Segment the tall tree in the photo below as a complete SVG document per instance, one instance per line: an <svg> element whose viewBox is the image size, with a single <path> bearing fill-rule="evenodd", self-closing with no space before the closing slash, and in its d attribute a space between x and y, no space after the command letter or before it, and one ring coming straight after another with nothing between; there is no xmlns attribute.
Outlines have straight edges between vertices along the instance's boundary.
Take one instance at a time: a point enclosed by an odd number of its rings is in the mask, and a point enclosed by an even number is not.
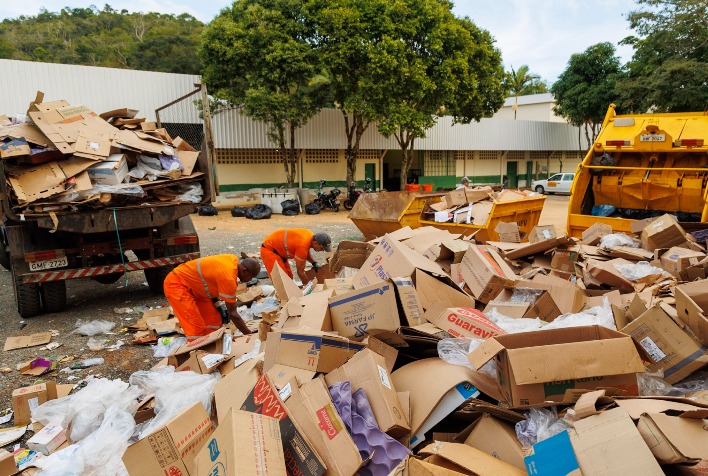
<svg viewBox="0 0 708 476"><path fill-rule="evenodd" d="M514 115L514 119L517 119L518 100L519 96L524 95L544 93L548 90L546 83L542 81L539 75L531 73L527 65L522 65L516 71L512 66L505 79L505 84L511 93L515 95Z"/></svg>
<svg viewBox="0 0 708 476"><path fill-rule="evenodd" d="M364 84L364 92L376 118L379 132L387 137L394 136L402 151L402 161L400 183L403 190L412 161L415 139L425 137L425 131L434 125L440 115L451 115L455 122L466 123L490 116L502 106L505 92L502 83L504 76L500 53L493 45L493 40L487 31L480 29L468 18L458 19L451 12L452 2L445 0L390 0L378 14L377 21L383 24L376 47L379 51L370 63L371 79Z"/></svg>
<svg viewBox="0 0 708 476"><path fill-rule="evenodd" d="M204 67L203 77L215 96L226 100L249 116L268 125L268 138L279 148L288 186L293 187L297 171L297 159L295 143L295 131L317 113L322 106L325 89L313 85L313 80L321 70L319 59L310 41L313 35L311 26L304 15L303 4L300 0L236 0L231 6L224 9L207 28L203 36L200 54Z"/></svg>
<svg viewBox="0 0 708 476"><path fill-rule="evenodd" d="M572 55L565 70L551 88L551 92L554 96L557 104L554 108L554 112L563 117L572 125L583 128L586 140L591 144L597 136L609 104L616 100L615 85L622 72L620 60L615 54L615 47L610 43L606 42L591 46L582 53ZM579 134L578 141L578 148L582 151L582 145Z"/></svg>
<svg viewBox="0 0 708 476"><path fill-rule="evenodd" d="M672 112L701 111L708 107L708 30L706 23L708 17L708 2L704 0L636 0L637 5L645 8L630 12L627 16L630 26L638 34L624 39L621 43L633 45L635 52L628 66L628 76L619 82L617 87L622 97L621 105L625 111L644 112L650 109Z"/></svg>

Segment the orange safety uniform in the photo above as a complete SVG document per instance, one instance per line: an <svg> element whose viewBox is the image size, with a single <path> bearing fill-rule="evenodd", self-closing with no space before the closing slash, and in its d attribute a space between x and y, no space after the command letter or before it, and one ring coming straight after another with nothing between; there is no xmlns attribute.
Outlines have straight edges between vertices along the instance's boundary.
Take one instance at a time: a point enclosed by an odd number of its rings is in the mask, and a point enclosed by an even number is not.
<svg viewBox="0 0 708 476"><path fill-rule="evenodd" d="M293 274L288 263L289 258L303 264L306 263L314 234L312 231L302 228L286 228L277 230L266 237L261 246L261 257L264 265L270 277L276 261L289 277L293 279Z"/></svg>
<svg viewBox="0 0 708 476"><path fill-rule="evenodd" d="M238 258L233 255L225 254L204 257L181 264L168 274L164 282L164 292L186 336L190 340L206 335L222 326L222 317L220 312L213 306L212 297L227 303L235 303L238 275Z"/></svg>

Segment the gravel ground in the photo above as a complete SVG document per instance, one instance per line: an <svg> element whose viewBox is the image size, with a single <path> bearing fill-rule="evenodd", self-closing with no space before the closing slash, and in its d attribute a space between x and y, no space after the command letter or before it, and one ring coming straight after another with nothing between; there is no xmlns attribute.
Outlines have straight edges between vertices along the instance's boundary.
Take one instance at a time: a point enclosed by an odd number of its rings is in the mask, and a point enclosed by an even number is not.
<svg viewBox="0 0 708 476"><path fill-rule="evenodd" d="M2 352L0 359L0 368L11 369L6 373L0 373L0 410L11 407L12 389L54 379L59 383L76 383L90 375L127 380L132 372L149 368L156 362L149 347L130 345L131 336L121 329L138 319L144 308L167 305L165 297L150 294L142 272L129 272L127 287L123 279L111 285L103 285L90 280L72 280L67 283L68 306L66 311L23 320L16 313L10 272L0 268L0 335L6 337L55 330L59 333L51 340L63 345L52 351L42 350L38 347ZM363 236L347 217L347 212L325 211L316 216L301 215L294 217L275 215L269 220L254 221L243 218L232 218L227 210L214 217L192 216L200 238L201 251L203 256L224 253L258 253L263 238L273 230L283 227L305 227L317 231L327 231L335 244L342 240L360 240ZM90 351L86 345L89 338L72 333L78 319L85 320L107 320L116 324L111 335L98 336L108 339L107 345L112 345L121 340L126 344L115 351ZM50 356L76 356L73 362L59 365L59 369L39 377L23 376L16 369L17 364L37 358ZM560 231L564 230L568 198L552 196L547 200L540 224L554 224ZM93 357L104 357L105 364L69 373L60 370L78 361ZM116 309L134 308L132 313L116 313ZM1 427L13 426L11 422ZM318 259L324 259L323 253Z"/></svg>

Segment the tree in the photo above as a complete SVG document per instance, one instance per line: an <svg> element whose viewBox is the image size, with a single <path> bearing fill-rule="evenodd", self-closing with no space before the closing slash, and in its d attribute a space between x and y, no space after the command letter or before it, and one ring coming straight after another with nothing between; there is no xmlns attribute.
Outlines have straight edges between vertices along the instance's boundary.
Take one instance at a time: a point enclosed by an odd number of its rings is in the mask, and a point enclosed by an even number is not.
<svg viewBox="0 0 708 476"><path fill-rule="evenodd" d="M650 109L673 112L702 111L708 106L708 31L705 23L708 16L708 3L704 0L636 0L637 4L648 8L630 12L627 16L630 26L638 35L625 38L621 43L633 45L635 52L628 66L628 76L618 82L617 88L621 96L621 108L630 112L645 112Z"/></svg>
<svg viewBox="0 0 708 476"><path fill-rule="evenodd" d="M518 97L521 95L538 94L547 92L548 88L545 82L541 80L540 76L530 72L528 65L521 65L516 72L512 66L505 79L505 85L515 97L514 116L515 120L517 116L518 102Z"/></svg>
<svg viewBox="0 0 708 476"><path fill-rule="evenodd" d="M363 93L372 106L379 132L386 137L394 136L402 151L402 161L400 183L403 190L412 161L415 139L425 137L425 131L434 125L440 115L450 115L455 122L468 123L491 115L502 106L505 92L502 83L504 76L500 53L493 45L493 40L487 31L479 29L468 18L458 19L451 12L451 2L443 0L390 0L376 16L381 28L376 46L379 51L370 63L371 77L363 86Z"/></svg>
<svg viewBox="0 0 708 476"><path fill-rule="evenodd" d="M583 128L586 140L591 144L596 138L608 107L616 98L615 85L622 72L619 58L615 54L615 47L610 43L606 42L591 46L582 53L572 55L565 70L551 88L551 92L554 96L557 104L554 108L554 112L563 117L572 125ZM579 134L578 141L579 150L583 149Z"/></svg>
<svg viewBox="0 0 708 476"><path fill-rule="evenodd" d="M302 2L295 0L236 0L231 7L225 8L205 30L199 54L204 65L203 77L215 97L226 100L249 116L268 125L268 138L277 145L280 152L288 186L293 186L297 170L297 159L295 145L295 131L319 111L323 103L324 88L313 87L311 81L322 69L315 51L309 41L312 37L311 26L303 14Z"/></svg>

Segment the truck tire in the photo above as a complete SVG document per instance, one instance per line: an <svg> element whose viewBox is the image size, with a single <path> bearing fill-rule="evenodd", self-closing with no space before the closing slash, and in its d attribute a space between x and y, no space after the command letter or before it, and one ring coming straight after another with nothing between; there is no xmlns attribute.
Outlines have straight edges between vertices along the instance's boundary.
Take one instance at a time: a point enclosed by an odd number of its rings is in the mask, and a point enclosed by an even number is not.
<svg viewBox="0 0 708 476"><path fill-rule="evenodd" d="M164 294L164 281L167 276L174 268L171 266L164 266L162 267L154 268L150 268L144 269L144 274L150 290L153 294L160 295Z"/></svg>
<svg viewBox="0 0 708 476"><path fill-rule="evenodd" d="M13 281L17 310L20 316L24 318L33 317L42 314L42 310L39 284L21 284L13 275Z"/></svg>
<svg viewBox="0 0 708 476"><path fill-rule="evenodd" d="M66 306L66 281L60 280L62 281L53 281L44 283L41 285L40 290L44 311L48 313L61 312L65 310Z"/></svg>

